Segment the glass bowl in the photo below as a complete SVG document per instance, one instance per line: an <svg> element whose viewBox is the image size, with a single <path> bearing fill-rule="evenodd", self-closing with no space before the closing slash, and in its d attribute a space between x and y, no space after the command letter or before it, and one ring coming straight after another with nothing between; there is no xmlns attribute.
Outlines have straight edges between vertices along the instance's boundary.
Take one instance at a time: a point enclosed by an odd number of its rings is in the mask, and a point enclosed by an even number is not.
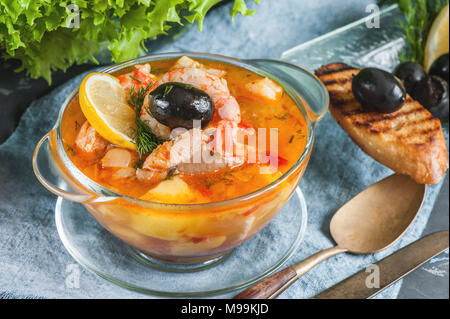
<svg viewBox="0 0 450 319"><path fill-rule="evenodd" d="M145 294L169 297L202 297L219 295L223 298L232 297L234 291L248 287L281 268L297 250L306 232L307 216L306 202L299 187L277 216L261 231L249 240L235 248L232 253L222 258L199 264L170 264L149 258L113 235L103 227L83 208L82 204L71 202L59 197L55 209L55 221L57 230L64 247L77 262L90 271L104 279L126 289Z"/></svg>
<svg viewBox="0 0 450 319"><path fill-rule="evenodd" d="M61 135L61 121L67 107L72 99L78 98L78 90L74 91L63 104L54 128L43 137L36 147L33 158L33 169L39 181L49 190L64 199L82 204L97 221L111 233L138 251L144 258L178 264L210 264L228 254L235 247L255 235L271 221L287 202L296 188L306 168L312 149L315 133L315 124L327 111L329 102L328 93L320 81L313 74L306 70L285 62L273 60L242 60L211 54L181 52L150 55L132 60L107 68L102 72L113 73L133 65L164 59L174 59L185 55L194 58L231 64L272 79L282 86L295 102L304 116L308 129L307 144L297 162L282 176L270 184L254 192L240 197L218 202L199 204L170 204L146 201L117 193L98 184L83 174L71 161L65 151Z"/></svg>

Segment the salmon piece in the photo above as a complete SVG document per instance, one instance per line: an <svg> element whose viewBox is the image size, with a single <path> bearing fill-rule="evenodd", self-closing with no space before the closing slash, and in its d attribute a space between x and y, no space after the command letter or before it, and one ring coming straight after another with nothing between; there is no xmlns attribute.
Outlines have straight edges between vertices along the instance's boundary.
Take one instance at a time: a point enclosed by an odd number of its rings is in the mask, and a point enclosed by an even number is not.
<svg viewBox="0 0 450 319"><path fill-rule="evenodd" d="M75 142L75 144L80 150L89 155L101 156L105 153L106 149L109 144L109 142L99 135L93 127L86 121L85 121L77 135Z"/></svg>

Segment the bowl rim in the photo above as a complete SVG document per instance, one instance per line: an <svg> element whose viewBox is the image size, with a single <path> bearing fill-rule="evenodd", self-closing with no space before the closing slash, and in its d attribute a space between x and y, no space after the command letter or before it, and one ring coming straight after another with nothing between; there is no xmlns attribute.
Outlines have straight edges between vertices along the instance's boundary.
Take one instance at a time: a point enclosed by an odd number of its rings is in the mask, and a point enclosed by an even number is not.
<svg viewBox="0 0 450 319"><path fill-rule="evenodd" d="M189 52L172 52L152 54L147 55L112 65L95 72L108 73L112 73L137 64L146 63L157 60L175 59L183 56L187 56L196 59L201 59L230 64L242 68L259 75L270 78L282 86L283 90L290 96L302 113L308 129L306 145L302 153L294 164L281 176L272 182L249 193L236 197L219 201L200 203L183 203L179 204L150 201L122 194L108 188L91 179L87 176L75 165L67 154L63 144L61 129L62 119L65 111L72 100L78 96L79 87L75 88L62 104L59 111L58 117L53 129L56 133L57 153L61 157L61 163L68 171L72 177L84 187L93 192L100 197L117 199L122 198L140 205L162 206L167 210L177 210L181 208L191 210L196 208L200 209L240 204L258 197L271 191L287 179L307 160L313 146L315 137L315 125L308 115L305 103L301 95L297 92L287 83L277 78L277 76L264 71L247 63L245 59L240 59L216 54L195 52ZM313 73L306 69L295 65L295 66L315 78ZM106 202L106 200L98 200L95 202Z"/></svg>

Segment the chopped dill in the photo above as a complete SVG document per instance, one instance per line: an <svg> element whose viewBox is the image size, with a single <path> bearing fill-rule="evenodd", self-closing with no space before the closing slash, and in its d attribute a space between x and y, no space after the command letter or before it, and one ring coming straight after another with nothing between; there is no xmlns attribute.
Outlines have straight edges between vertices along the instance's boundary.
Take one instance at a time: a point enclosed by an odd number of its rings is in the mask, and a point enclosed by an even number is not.
<svg viewBox="0 0 450 319"><path fill-rule="evenodd" d="M158 145L162 144L162 140L157 137L146 123L140 119L141 112L144 102L145 98L148 93L152 83L150 83L146 88L141 87L136 91L133 86L130 92L128 102L135 110L135 123L136 125L135 142L139 156L141 160L138 162L138 165L142 165L142 160L143 156L151 153Z"/></svg>
<svg viewBox="0 0 450 319"><path fill-rule="evenodd" d="M163 96L165 97L168 93L169 94L173 88L173 85L167 85L166 87L165 85L164 92Z"/></svg>
<svg viewBox="0 0 450 319"><path fill-rule="evenodd" d="M152 74L157 74L165 72L169 69L166 68L152 68L151 71Z"/></svg>
<svg viewBox="0 0 450 319"><path fill-rule="evenodd" d="M208 189L210 189L216 182L217 181L204 180L205 187Z"/></svg>
<svg viewBox="0 0 450 319"><path fill-rule="evenodd" d="M133 168L136 169L141 168L143 164L143 158L141 158L133 164Z"/></svg>
<svg viewBox="0 0 450 319"><path fill-rule="evenodd" d="M142 85L143 81L133 76L134 75L129 75L129 77L141 83Z"/></svg>
<svg viewBox="0 0 450 319"><path fill-rule="evenodd" d="M66 144L66 149L70 154L75 155L75 150L70 145Z"/></svg>
<svg viewBox="0 0 450 319"><path fill-rule="evenodd" d="M229 178L225 177L221 178L221 180L225 182L226 185L230 185L233 184L233 180Z"/></svg>
<svg viewBox="0 0 450 319"><path fill-rule="evenodd" d="M178 175L176 167L171 169L170 169L165 179L166 180L171 180L174 176Z"/></svg>
<svg viewBox="0 0 450 319"><path fill-rule="evenodd" d="M294 135L292 135L289 141L289 144L292 143L293 139L294 139Z"/></svg>
<svg viewBox="0 0 450 319"><path fill-rule="evenodd" d="M288 116L290 114L286 113L281 116L279 116L275 115L274 117L280 120L285 120Z"/></svg>

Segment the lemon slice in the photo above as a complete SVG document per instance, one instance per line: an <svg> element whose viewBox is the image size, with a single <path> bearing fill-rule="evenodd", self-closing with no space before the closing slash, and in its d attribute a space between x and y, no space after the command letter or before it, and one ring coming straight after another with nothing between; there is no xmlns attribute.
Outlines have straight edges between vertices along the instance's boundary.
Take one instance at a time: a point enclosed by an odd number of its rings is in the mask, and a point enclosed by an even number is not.
<svg viewBox="0 0 450 319"><path fill-rule="evenodd" d="M433 23L429 33L426 45L425 52L425 58L424 65L426 70L428 71L434 61L439 57L444 54L449 52L449 5L446 5L441 11Z"/></svg>
<svg viewBox="0 0 450 319"><path fill-rule="evenodd" d="M111 75L104 73L91 73L85 77L80 87L79 94L79 100L82 111L89 122L101 136L113 144L130 149L136 149L133 137L136 131L135 118L135 111L127 104L125 92L121 86L118 79Z"/></svg>

